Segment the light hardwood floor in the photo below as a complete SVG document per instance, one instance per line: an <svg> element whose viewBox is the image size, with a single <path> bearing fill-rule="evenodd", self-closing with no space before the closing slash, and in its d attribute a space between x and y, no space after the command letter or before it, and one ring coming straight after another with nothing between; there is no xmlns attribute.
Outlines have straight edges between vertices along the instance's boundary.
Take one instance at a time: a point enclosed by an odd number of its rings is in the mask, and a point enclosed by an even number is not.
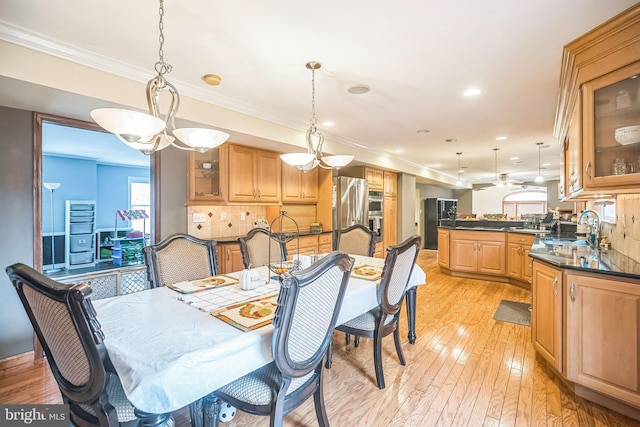
<svg viewBox="0 0 640 427"><path fill-rule="evenodd" d="M418 289L417 342L411 346L406 340L406 322L402 322L403 350L408 363L405 367L398 364L391 335L386 338L382 351L387 389L379 390L375 384L371 340L362 339L360 347L345 346L343 334L336 334L333 368L325 372L325 399L330 422L335 426L589 426L639 426L638 422L574 395L553 375L535 353L530 338L530 329L524 326L494 321L492 317L501 299L529 303L529 291L508 284L478 280L453 278L439 273L434 251L422 251L417 262L427 273L427 285ZM0 403L61 403L61 398L45 361L10 364L0 371ZM285 417L285 426L317 426L311 398L304 405ZM227 426L268 426L268 418L239 413ZM189 426L188 410L182 409L174 414L177 426Z"/></svg>

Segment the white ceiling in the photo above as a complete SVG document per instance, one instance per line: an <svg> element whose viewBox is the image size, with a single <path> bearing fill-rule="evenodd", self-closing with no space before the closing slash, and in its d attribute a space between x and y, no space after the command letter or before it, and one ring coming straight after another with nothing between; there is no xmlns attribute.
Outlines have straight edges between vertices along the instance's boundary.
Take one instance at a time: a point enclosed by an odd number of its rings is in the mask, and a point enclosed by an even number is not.
<svg viewBox="0 0 640 427"><path fill-rule="evenodd" d="M304 64L313 59L323 64L316 74L316 107L319 124L330 119L335 127L318 126L333 140L343 143L342 154L357 146L456 176L459 151L464 179L469 183L490 183L495 178L494 148L498 147L498 172L523 181L532 181L538 173L538 141L546 144L540 155L548 178L559 177L559 149L552 133L554 121L563 46L637 2L630 0L542 0L526 2L509 0L462 1L404 0L393 2L363 0L311 2L304 0L255 1L165 0L165 57L174 69L167 77L180 91L197 89L205 101L297 129L305 129L311 116L311 73ZM1 0L0 5L0 39L66 57L87 65L101 64L106 70L138 80L151 79L158 56L158 0L93 2L82 0ZM207 72L222 76L221 86L207 87L200 77ZM346 89L361 83L372 89L365 95L351 95ZM469 99L461 95L468 87L482 88L482 94ZM498 135L508 135L508 140L496 141Z"/></svg>

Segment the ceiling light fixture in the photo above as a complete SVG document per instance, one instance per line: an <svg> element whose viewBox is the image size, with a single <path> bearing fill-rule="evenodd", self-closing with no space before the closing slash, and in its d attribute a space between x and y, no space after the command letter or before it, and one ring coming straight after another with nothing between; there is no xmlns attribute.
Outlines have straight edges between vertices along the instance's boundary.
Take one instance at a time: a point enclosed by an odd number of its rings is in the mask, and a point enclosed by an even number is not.
<svg viewBox="0 0 640 427"><path fill-rule="evenodd" d="M280 156L282 160L288 164L306 172L318 166L328 169L332 168L339 169L351 162L355 157L351 155L344 155L322 156L322 146L324 141L324 137L320 130L317 129L316 124L317 120L315 114L315 71L321 67L320 62L311 61L306 64L306 68L310 69L312 73L312 116L310 120L310 126L306 133L307 153L287 153ZM321 163L324 163L330 167L325 166Z"/></svg>
<svg viewBox="0 0 640 427"><path fill-rule="evenodd" d="M94 110L89 113L96 123L108 131L114 134L125 144L146 154L151 154L170 145L180 149L203 152L220 145L229 138L229 134L214 129L198 128L175 128L175 116L179 107L180 99L177 89L163 76L172 71L172 66L165 61L163 52L164 40L163 24L164 10L163 0L159 0L159 60L155 65L155 69L158 74L147 83L146 91L149 114L124 109L112 108L103 108ZM168 111L163 120L160 116L159 105L161 92L166 89L171 94L171 101Z"/></svg>
<svg viewBox="0 0 640 427"><path fill-rule="evenodd" d="M456 186L460 187L464 185L463 184L461 180L461 166L460 164L461 152L457 152L458 160L458 178L456 184Z"/></svg>
<svg viewBox="0 0 640 427"><path fill-rule="evenodd" d="M477 88L472 88L465 90L463 94L468 97L473 96L479 95L481 92L481 90Z"/></svg>
<svg viewBox="0 0 640 427"><path fill-rule="evenodd" d="M505 140L509 138L506 136L499 136L495 138L495 139L499 141L501 140Z"/></svg>
<svg viewBox="0 0 640 427"><path fill-rule="evenodd" d="M545 181L541 174L541 146L545 143L541 142L537 142L536 144L538 147L538 175L535 179L536 184L537 183L541 183Z"/></svg>

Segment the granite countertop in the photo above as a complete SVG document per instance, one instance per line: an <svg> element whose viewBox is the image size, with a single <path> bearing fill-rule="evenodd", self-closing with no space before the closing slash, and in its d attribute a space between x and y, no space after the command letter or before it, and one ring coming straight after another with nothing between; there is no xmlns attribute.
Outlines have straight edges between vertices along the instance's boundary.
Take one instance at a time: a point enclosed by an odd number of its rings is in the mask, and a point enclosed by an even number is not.
<svg viewBox="0 0 640 427"><path fill-rule="evenodd" d="M606 250L594 249L588 246L581 246L575 260L573 256L563 255L559 252L554 251L553 245L544 241L550 237L538 236L534 242L529 253L530 257L549 263L560 268L608 275L636 279L640 279L640 263L613 249ZM565 236L559 237L569 240L573 237L565 235ZM580 255L584 256L584 263L581 263Z"/></svg>

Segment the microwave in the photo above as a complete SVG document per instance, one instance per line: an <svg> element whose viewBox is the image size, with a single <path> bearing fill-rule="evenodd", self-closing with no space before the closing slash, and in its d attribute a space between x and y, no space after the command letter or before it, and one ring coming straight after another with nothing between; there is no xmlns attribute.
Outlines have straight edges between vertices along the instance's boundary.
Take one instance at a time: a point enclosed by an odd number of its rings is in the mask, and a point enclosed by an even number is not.
<svg viewBox="0 0 640 427"><path fill-rule="evenodd" d="M368 196L368 207L369 215L382 215L383 211L383 193L380 191L369 191Z"/></svg>

